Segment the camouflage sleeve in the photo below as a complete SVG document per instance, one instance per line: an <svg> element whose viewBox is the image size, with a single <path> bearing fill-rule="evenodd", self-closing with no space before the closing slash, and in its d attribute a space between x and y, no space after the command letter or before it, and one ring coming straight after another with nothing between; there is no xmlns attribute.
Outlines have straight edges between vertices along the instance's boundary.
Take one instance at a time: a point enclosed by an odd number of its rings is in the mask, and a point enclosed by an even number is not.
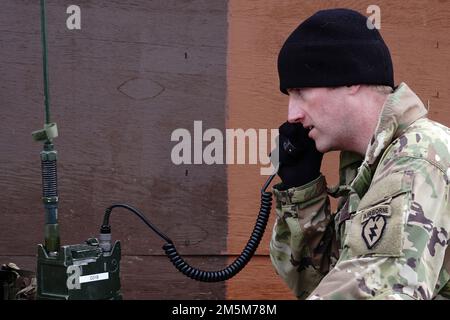
<svg viewBox="0 0 450 320"><path fill-rule="evenodd" d="M270 242L270 255L272 263L279 274L298 298L306 298L318 284L322 278L329 270L330 251L329 249L334 235L331 220L328 195L327 195L325 178L322 176L303 186L280 191L275 186L273 192L275 196L277 217Z"/></svg>
<svg viewBox="0 0 450 320"><path fill-rule="evenodd" d="M443 293L450 278L450 255L448 250L450 223L449 186L448 175L444 170L426 160L405 157L387 161L384 169L376 174L369 190L362 199L353 217L346 222L344 246L339 260L334 268L327 275L309 298L314 299L432 299Z"/></svg>

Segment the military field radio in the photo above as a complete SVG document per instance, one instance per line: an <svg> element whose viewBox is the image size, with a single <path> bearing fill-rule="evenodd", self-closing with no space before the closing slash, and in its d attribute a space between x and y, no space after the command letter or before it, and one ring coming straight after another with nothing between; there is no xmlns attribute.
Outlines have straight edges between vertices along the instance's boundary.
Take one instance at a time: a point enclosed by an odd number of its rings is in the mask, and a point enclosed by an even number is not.
<svg viewBox="0 0 450 320"><path fill-rule="evenodd" d="M174 266L185 275L195 280L207 282L223 281L231 278L243 269L255 252L265 231L271 209L272 193L265 191L277 173L272 174L267 180L261 190L261 207L253 231L245 247L241 253L230 265L219 271L205 271L190 266L178 253L172 240L159 230L138 210L126 204L114 204L106 209L98 238L89 238L84 243L72 245L60 245L58 217L57 158L57 152L54 145L54 140L58 135L57 125L50 119L50 104L46 32L46 17L45 0L40 0L41 24L41 34L43 58L44 99L45 107L45 127L32 133L34 140L43 142L43 149L40 154L41 160L43 194L42 198L45 212L44 244L38 244L37 275L37 299L122 299L120 277L121 246L119 241L112 242L111 229L109 221L111 213L114 208L121 208L132 212L166 242L162 248Z"/></svg>
<svg viewBox="0 0 450 320"><path fill-rule="evenodd" d="M42 198L45 211L45 243L38 245L37 278L37 299L120 299L120 261L121 255L120 242L116 241L112 247L108 241L108 236L100 235L100 242L95 238L89 239L82 244L60 246L60 240L58 218L57 158L57 153L53 141L58 135L57 125L50 120L50 102L47 57L46 24L45 0L40 0L41 14L41 35L43 55L44 100L45 104L45 124L43 129L35 131L32 135L35 141L43 141L44 147L40 154L41 160L43 194Z"/></svg>

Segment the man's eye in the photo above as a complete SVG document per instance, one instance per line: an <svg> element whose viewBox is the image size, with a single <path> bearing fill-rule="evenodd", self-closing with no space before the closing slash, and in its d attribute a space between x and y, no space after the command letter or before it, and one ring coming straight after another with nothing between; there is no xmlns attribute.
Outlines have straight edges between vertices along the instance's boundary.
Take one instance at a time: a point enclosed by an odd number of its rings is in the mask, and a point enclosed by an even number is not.
<svg viewBox="0 0 450 320"><path fill-rule="evenodd" d="M302 95L302 90L300 89L295 89L295 91L294 91L296 95L297 95L301 97Z"/></svg>

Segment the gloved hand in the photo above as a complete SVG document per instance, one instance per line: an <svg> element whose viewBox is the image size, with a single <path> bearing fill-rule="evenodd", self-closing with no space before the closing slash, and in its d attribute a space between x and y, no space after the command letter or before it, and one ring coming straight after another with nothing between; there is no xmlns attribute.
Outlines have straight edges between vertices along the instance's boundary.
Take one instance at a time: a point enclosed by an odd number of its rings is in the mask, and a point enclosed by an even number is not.
<svg viewBox="0 0 450 320"><path fill-rule="evenodd" d="M283 182L284 188L288 188L300 186L312 181L320 176L320 170L323 154L316 149L314 140L308 137L308 131L299 123L292 124L288 122L284 122L279 128L279 160L281 164L278 174Z"/></svg>

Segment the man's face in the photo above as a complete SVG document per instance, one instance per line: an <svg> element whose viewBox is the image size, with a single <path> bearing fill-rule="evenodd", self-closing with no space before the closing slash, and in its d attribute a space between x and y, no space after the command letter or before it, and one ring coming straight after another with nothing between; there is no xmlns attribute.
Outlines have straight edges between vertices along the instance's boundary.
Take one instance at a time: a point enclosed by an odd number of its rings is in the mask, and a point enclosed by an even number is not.
<svg viewBox="0 0 450 320"><path fill-rule="evenodd" d="M315 141L316 147L320 152L326 152L334 150L341 150L342 145L345 145L346 133L349 133L345 126L350 126L349 120L345 112L347 109L345 105L345 87L337 88L310 88L288 89L289 97L288 122L293 123L301 123L305 128L310 129L308 136Z"/></svg>

